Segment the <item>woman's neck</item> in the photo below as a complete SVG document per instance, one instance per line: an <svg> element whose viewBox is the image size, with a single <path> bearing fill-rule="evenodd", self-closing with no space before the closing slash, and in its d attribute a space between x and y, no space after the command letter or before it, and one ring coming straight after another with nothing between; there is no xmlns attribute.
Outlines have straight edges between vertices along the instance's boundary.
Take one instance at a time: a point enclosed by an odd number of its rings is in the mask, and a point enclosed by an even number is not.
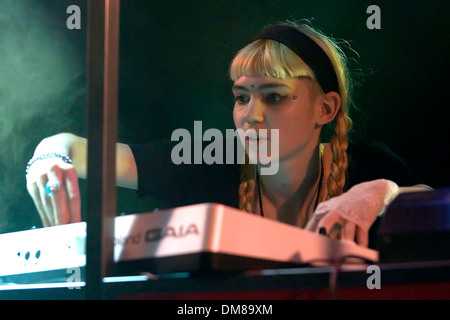
<svg viewBox="0 0 450 320"><path fill-rule="evenodd" d="M319 144L308 150L306 148L296 155L280 161L277 174L260 176L263 205L264 207L264 216L277 220L302 227L306 222L314 209L317 196L321 168L320 151Z"/></svg>

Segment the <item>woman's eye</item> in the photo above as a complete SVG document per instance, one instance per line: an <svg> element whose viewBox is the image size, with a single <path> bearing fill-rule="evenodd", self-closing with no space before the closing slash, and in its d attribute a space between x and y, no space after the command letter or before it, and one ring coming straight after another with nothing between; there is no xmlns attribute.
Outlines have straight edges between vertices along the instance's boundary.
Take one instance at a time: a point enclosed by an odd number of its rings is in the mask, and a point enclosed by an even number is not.
<svg viewBox="0 0 450 320"><path fill-rule="evenodd" d="M249 97L244 95L239 95L235 97L235 102L239 103L240 104L245 104L249 102Z"/></svg>
<svg viewBox="0 0 450 320"><path fill-rule="evenodd" d="M275 93L271 93L265 97L265 100L269 103L275 104L280 103L286 98L286 96Z"/></svg>

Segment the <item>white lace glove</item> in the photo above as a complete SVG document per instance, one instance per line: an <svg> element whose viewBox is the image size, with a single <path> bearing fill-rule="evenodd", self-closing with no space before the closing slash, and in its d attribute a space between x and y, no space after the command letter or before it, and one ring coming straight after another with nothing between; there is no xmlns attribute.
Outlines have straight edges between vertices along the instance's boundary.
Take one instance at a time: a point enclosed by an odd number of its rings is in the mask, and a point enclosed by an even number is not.
<svg viewBox="0 0 450 320"><path fill-rule="evenodd" d="M378 215L383 213L387 205L391 203L398 194L399 188L397 184L389 180L381 179L361 183L354 186L342 195L330 199L319 204L305 229L327 234L337 234L337 238L348 240L355 241L360 245L366 247L368 246L368 232Z"/></svg>

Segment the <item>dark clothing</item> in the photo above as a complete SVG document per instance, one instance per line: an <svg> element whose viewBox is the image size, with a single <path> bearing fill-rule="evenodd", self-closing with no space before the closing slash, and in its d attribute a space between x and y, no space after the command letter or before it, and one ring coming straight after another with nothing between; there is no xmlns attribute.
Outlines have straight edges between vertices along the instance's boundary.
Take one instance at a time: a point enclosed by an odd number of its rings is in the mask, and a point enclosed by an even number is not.
<svg viewBox="0 0 450 320"><path fill-rule="evenodd" d="M216 164L210 165L204 164L185 164L175 165L171 159L171 154L172 148L178 143L169 141L160 141L150 143L135 145L130 145L134 155L138 170L138 195L150 195L160 199L174 207L192 204L209 202L225 204L226 205L236 207L238 203L238 196L237 189L239 185L240 168L238 164Z"/></svg>
<svg viewBox="0 0 450 320"><path fill-rule="evenodd" d="M400 186L410 186L425 183L417 177L409 166L385 144L381 142L373 140L366 140L355 143L350 143L347 151L350 157L348 172L348 181L347 190L352 186L365 181L369 181L383 178L391 180L395 182Z"/></svg>
<svg viewBox="0 0 450 320"><path fill-rule="evenodd" d="M150 195L160 199L174 207L198 203L213 202L235 207L238 205L238 191L240 172L240 164L186 164L174 165L171 159L171 150L178 142L164 141L142 144L130 144L131 148L135 158L138 170L138 195ZM364 141L349 144L348 152L350 161L348 171L346 190L359 183L382 178L392 180L400 186L407 186L422 183L413 173L406 163L388 148L385 144L375 141Z"/></svg>
<svg viewBox="0 0 450 320"><path fill-rule="evenodd" d="M240 164L186 164L174 165L171 159L171 150L177 143L169 141L161 141L151 143L130 145L136 161L138 170L138 194L142 196L147 195L154 197L166 204L168 208L200 203L219 203L238 208L238 188L240 181ZM376 141L361 141L349 144L348 150L349 162L346 190L359 183L382 178L392 180L400 186L409 186L422 183L414 174L404 161L394 153L383 143ZM377 232L382 219L378 218L369 231L369 247L376 249L378 237Z"/></svg>

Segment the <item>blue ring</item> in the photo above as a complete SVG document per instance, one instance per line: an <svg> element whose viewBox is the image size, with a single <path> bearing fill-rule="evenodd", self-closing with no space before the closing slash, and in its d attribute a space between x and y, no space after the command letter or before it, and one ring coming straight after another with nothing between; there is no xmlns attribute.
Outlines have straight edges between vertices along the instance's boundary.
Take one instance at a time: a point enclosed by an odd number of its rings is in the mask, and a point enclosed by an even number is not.
<svg viewBox="0 0 450 320"><path fill-rule="evenodd" d="M59 183L57 182L50 184L50 181L48 181L45 187L45 190L48 196L50 196L56 191L59 189Z"/></svg>

